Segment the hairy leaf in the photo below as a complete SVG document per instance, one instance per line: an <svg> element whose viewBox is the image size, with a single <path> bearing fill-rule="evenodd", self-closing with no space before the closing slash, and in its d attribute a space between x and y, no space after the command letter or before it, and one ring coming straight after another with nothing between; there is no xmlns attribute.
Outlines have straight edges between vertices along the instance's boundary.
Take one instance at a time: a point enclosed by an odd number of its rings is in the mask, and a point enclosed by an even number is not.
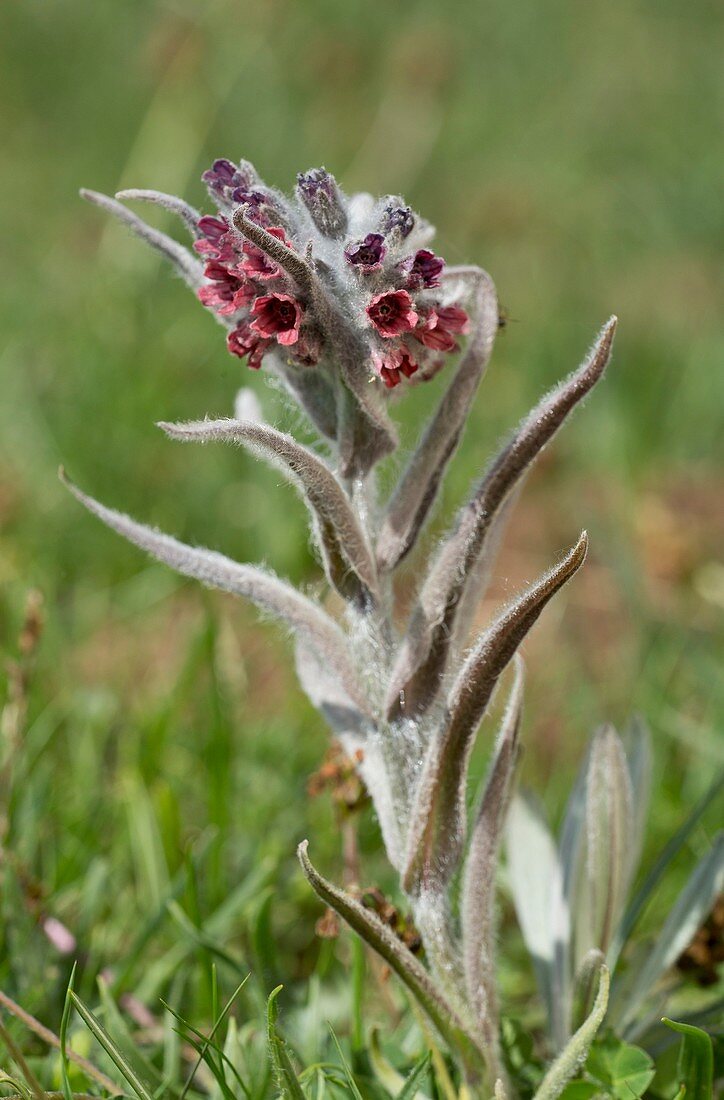
<svg viewBox="0 0 724 1100"><path fill-rule="evenodd" d="M268 999L267 1006L267 1039L277 1084L283 1097L287 1100L306 1100L305 1095L293 1067L284 1041L278 1031L277 1024L278 1010L276 1000L283 986L279 986L273 990Z"/></svg>
<svg viewBox="0 0 724 1100"><path fill-rule="evenodd" d="M412 716L425 710L434 698L447 662L461 598L489 537L499 511L524 474L570 413L601 378L610 356L616 321L613 317L605 327L588 358L580 368L542 401L529 415L493 462L471 499L460 512L454 529L444 542L424 584L390 682L387 704L390 718L403 713Z"/></svg>
<svg viewBox="0 0 724 1100"><path fill-rule="evenodd" d="M495 955L495 916L496 874L500 844L512 792L522 709L524 679L522 661L518 658L514 681L499 733L496 749L483 796L474 825L463 877L461 914L464 970L467 992L487 1048L497 1063L490 1067L494 1077L503 1077L498 1040L499 1015Z"/></svg>
<svg viewBox="0 0 724 1100"><path fill-rule="evenodd" d="M407 870L403 881L406 889L413 892L424 884L442 887L455 872L464 839L466 782L469 759L478 726L487 708L501 674L553 595L574 575L585 559L588 542L584 532L565 558L502 613L474 647L454 683L449 698L446 720L440 736L429 746L418 786L409 829Z"/></svg>
<svg viewBox="0 0 724 1100"><path fill-rule="evenodd" d="M557 1100L568 1083L585 1061L594 1039L606 1015L610 982L610 976L607 966L601 966L597 996L589 1017L573 1035L564 1049L549 1068L535 1095L534 1100Z"/></svg>
<svg viewBox="0 0 724 1100"><path fill-rule="evenodd" d="M183 222L193 239L197 239L199 235L198 228L198 222L201 216L200 212L179 197L155 190L145 189L126 189L116 193L115 198L120 201L144 201L158 206L175 214Z"/></svg>
<svg viewBox="0 0 724 1100"><path fill-rule="evenodd" d="M164 423L158 425L173 439L204 442L219 441L238 443L272 463L298 488L313 518L315 532L329 582L346 598L362 606L370 606L377 589L376 569L351 501L333 473L321 459L290 436L267 425L246 421L223 419L174 424Z"/></svg>
<svg viewBox="0 0 724 1100"><path fill-rule="evenodd" d="M479 1075L483 1072L484 1064L482 1054L450 1007L441 996L430 976L419 961L374 912L363 907L358 901L323 878L312 865L307 854L308 842L304 841L298 848L298 857L307 880L323 902L338 913L355 932L378 953L397 975L429 1017L435 1027L451 1048L459 1054L465 1066Z"/></svg>
<svg viewBox="0 0 724 1100"><path fill-rule="evenodd" d="M106 507L85 494L66 478L61 469L60 475L65 485L86 508L119 534L181 574L197 579L206 585L248 598L254 604L283 621L311 647L335 671L349 696L363 709L364 704L348 652L344 634L319 606L292 587L261 568L235 562L216 551L188 546L169 536L134 521L121 513Z"/></svg>
<svg viewBox="0 0 724 1100"><path fill-rule="evenodd" d="M634 831L633 802L628 764L621 741L613 728L607 725L595 735L590 749L586 779L585 826L585 850L584 867L575 901L574 932L576 952L574 962L575 969L593 947L606 954L622 912L631 876L631 842Z"/></svg>
<svg viewBox="0 0 724 1100"><path fill-rule="evenodd" d="M203 266L191 252L172 238L147 224L116 200L100 193L86 189L81 189L80 193L83 198L113 215L153 248L170 261L178 273L194 291L204 283Z"/></svg>

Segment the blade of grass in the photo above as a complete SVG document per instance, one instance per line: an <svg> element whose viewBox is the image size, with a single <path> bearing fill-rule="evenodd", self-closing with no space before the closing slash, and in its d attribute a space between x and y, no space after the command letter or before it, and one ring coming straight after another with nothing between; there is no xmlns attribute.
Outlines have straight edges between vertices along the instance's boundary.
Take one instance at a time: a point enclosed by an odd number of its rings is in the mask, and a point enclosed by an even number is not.
<svg viewBox="0 0 724 1100"><path fill-rule="evenodd" d="M408 1076L402 1088L397 1095L396 1100L413 1100L414 1097L418 1096L417 1085L428 1070L431 1064L432 1054L428 1050L419 1060Z"/></svg>
<svg viewBox="0 0 724 1100"><path fill-rule="evenodd" d="M331 1024L328 1024L328 1026L341 1061L345 1078L350 1091L355 1100L363 1100L362 1096L343 1052L335 1032Z"/></svg>
<svg viewBox="0 0 724 1100"><path fill-rule="evenodd" d="M136 1074L126 1058L113 1041L95 1016L74 992L70 989L69 995L73 1005L83 1021L117 1067L131 1088L141 1100L154 1100L154 1096Z"/></svg>
<svg viewBox="0 0 724 1100"><path fill-rule="evenodd" d="M240 982L219 1013L217 1009L218 988L216 982L216 967L212 971L214 979L214 1010L216 1014L204 1049L208 1048L218 1029L230 1010L238 995L248 980L250 975L248 975ZM203 1055L200 1055L187 1080L181 1093L180 1100L184 1100L198 1070Z"/></svg>
<svg viewBox="0 0 724 1100"><path fill-rule="evenodd" d="M67 1041L68 1025L72 1008L70 994L73 988L77 966L77 962L74 962L67 988L59 1032L61 1055L61 1069L62 1089L65 1100L72 1100L72 1090L69 1080L69 1063Z"/></svg>
<svg viewBox="0 0 724 1100"><path fill-rule="evenodd" d="M0 990L0 1004L18 1019L44 1042L55 1049L61 1050L61 1043L59 1037L14 1001L6 994ZM122 1089L86 1059L71 1049L67 1049L67 1055L69 1060L80 1067L89 1078L94 1080L113 1096L122 1095Z"/></svg>

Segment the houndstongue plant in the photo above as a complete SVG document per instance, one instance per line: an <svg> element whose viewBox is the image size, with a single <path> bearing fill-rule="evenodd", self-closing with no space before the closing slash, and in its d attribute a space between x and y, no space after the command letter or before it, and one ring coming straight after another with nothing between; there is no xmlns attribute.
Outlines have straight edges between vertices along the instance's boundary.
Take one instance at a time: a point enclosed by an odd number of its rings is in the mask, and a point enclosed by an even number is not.
<svg viewBox="0 0 724 1100"><path fill-rule="evenodd" d="M251 366L275 373L318 431L324 447L313 451L254 415L161 426L173 440L236 442L280 468L303 494L326 579L344 607L339 617L263 568L234 562L216 552L190 547L105 507L71 486L79 501L116 531L181 573L242 596L284 621L296 635L297 666L302 685L356 765L374 803L388 857L398 872L424 946L424 966L373 912L323 878L310 862L305 842L298 852L312 887L389 963L428 1015L478 1096L509 1087L499 1040L494 904L496 867L517 756L523 680L517 650L550 599L581 567L588 547L585 531L562 559L503 610L472 641L468 636L505 518L528 468L575 407L600 379L609 359L616 321L609 320L580 368L538 404L492 461L431 558L409 615L403 615L395 602L394 574L410 552L432 511L443 476L461 437L500 322L494 284L479 267L448 265L428 247L433 230L397 197L346 196L322 168L301 174L292 199L266 187L249 164L218 160L203 176L218 213L203 216L178 198L151 191L124 191L115 200L89 191L84 196L117 216L167 258L227 331L227 349ZM442 397L388 499L378 499L376 466L398 446L388 407L389 392L429 379L441 370L450 375ZM512 663L516 666L485 792L470 829L466 819L467 768L478 728L503 673ZM557 1095L579 1064L605 1012L609 970L598 960L599 988L589 1018L569 1041L541 1085L541 1097ZM142 221L118 200L148 200L178 213L193 240L191 251ZM456 366L450 362L462 336L468 341Z"/></svg>

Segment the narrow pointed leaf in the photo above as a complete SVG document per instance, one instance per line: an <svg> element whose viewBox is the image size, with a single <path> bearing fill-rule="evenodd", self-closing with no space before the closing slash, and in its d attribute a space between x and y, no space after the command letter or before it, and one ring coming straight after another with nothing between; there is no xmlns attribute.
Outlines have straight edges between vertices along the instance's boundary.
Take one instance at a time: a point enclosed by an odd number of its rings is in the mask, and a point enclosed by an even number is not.
<svg viewBox="0 0 724 1100"><path fill-rule="evenodd" d="M183 246L169 236L150 226L113 198L91 190L82 189L80 193L83 198L109 212L158 252L171 262L178 273L191 288L197 290L203 283L203 265Z"/></svg>
<svg viewBox="0 0 724 1100"><path fill-rule="evenodd" d="M714 781L712 785L677 832L670 838L641 885L636 892L628 907L618 930L613 952L616 957L625 943L665 874L668 867L684 846L706 812L724 790L724 771Z"/></svg>
<svg viewBox="0 0 724 1100"><path fill-rule="evenodd" d="M291 1062L284 1041L279 1034L277 1027L277 1019L278 1011L276 1001L279 993L283 987L279 985L269 996L267 1004L267 1036L271 1058L279 1088L285 1100L306 1100L305 1096Z"/></svg>
<svg viewBox="0 0 724 1100"><path fill-rule="evenodd" d="M363 710L364 704L350 660L344 634L319 606L289 585L260 568L235 562L216 551L188 546L169 536L134 521L126 515L106 507L85 494L66 478L61 469L61 480L81 503L108 526L146 552L183 575L199 580L205 585L247 598L258 607L283 621L312 647L322 660L335 670L350 697Z"/></svg>
<svg viewBox="0 0 724 1100"><path fill-rule="evenodd" d="M113 1041L95 1016L80 999L73 990L69 990L69 996L76 1010L86 1025L116 1066L133 1091L142 1100L153 1100L153 1095L141 1079L136 1074L125 1056Z"/></svg>
<svg viewBox="0 0 724 1100"><path fill-rule="evenodd" d="M345 597L363 606L370 604L377 587L376 570L363 533L349 498L333 473L322 460L287 434L266 425L248 421L224 419L177 424L159 423L160 427L173 439L206 442L219 441L237 443L272 463L298 488L313 518L316 537L329 581Z"/></svg>
<svg viewBox="0 0 724 1100"><path fill-rule="evenodd" d="M323 878L312 865L307 854L308 842L304 841L298 846L297 854L304 873L311 886L326 905L335 910L358 935L377 952L398 976L428 1016L435 1027L453 1050L457 1051L464 1063L480 1072L483 1064L482 1054L448 1005L440 995L433 980L418 960L373 911L364 908L358 901Z"/></svg>
<svg viewBox="0 0 724 1100"><path fill-rule="evenodd" d="M712 848L697 866L673 907L647 958L641 964L634 984L627 997L625 1010L621 1020L622 1029L632 1021L655 984L692 940L696 932L709 915L717 897L724 889L724 833L719 833L715 839Z"/></svg>
<svg viewBox="0 0 724 1100"><path fill-rule="evenodd" d="M534 1100L557 1100L567 1084L585 1062L594 1039L602 1024L607 1010L610 979L608 968L603 965L600 970L599 985L595 1002L589 1017L574 1034L564 1049L549 1068L535 1095Z"/></svg>
<svg viewBox="0 0 724 1100"><path fill-rule="evenodd" d="M589 950L597 949L606 954L624 905L631 875L631 842L634 831L633 802L628 764L622 744L614 729L609 726L596 733L591 747L586 778L585 831L585 850L584 865L575 906L577 916L574 933L576 947L575 970Z"/></svg>
<svg viewBox="0 0 724 1100"><path fill-rule="evenodd" d="M504 612L483 635L464 664L452 688L444 727L440 736L430 745L419 782L412 812L408 843L408 861L404 881L405 889L413 892L423 884L441 886L449 881L457 866L465 835L465 800L468 763L478 726L488 706L501 674L553 595L575 574L585 559L588 544L587 535L584 531L576 544L561 562L545 575Z"/></svg>
<svg viewBox="0 0 724 1100"><path fill-rule="evenodd" d="M418 1090L418 1086L429 1069L432 1057L431 1052L426 1052L418 1061L408 1076L399 1092L397 1093L396 1100L415 1100L416 1097L423 1100L423 1095Z"/></svg>
<svg viewBox="0 0 724 1100"><path fill-rule="evenodd" d="M488 1048L495 1050L498 1045L498 1010L495 956L495 919L496 877L499 848L512 792L523 700L523 667L519 659L515 672L515 677L498 737L498 742L483 797L474 825L463 877L461 916L465 978L468 996ZM500 1070L491 1068L495 1076L500 1076Z"/></svg>
<svg viewBox="0 0 724 1100"><path fill-rule="evenodd" d="M198 222L202 214L179 197L155 190L145 189L126 189L116 193L115 198L120 201L144 201L158 206L176 215L183 222L193 239L197 239L199 235L198 228Z"/></svg>
<svg viewBox="0 0 724 1100"><path fill-rule="evenodd" d="M609 359L617 320L613 317L603 330L595 346L582 367L542 400L523 422L510 441L496 457L471 499L460 511L455 528L444 542L424 585L391 679L387 712L392 719L402 712L410 716L425 710L436 695L448 658L462 596L493 528L497 514L523 475L573 410L602 376Z"/></svg>
<svg viewBox="0 0 724 1100"><path fill-rule="evenodd" d="M437 496L446 468L457 448L479 384L489 360L498 326L498 303L493 281L483 269L471 268L466 275L474 287L474 327L469 343L454 377L442 398L391 498L381 525L377 546L377 559L381 570L392 570L412 548Z"/></svg>
<svg viewBox="0 0 724 1100"><path fill-rule="evenodd" d="M650 799L653 769L653 756L650 730L643 719L638 716L633 718L624 734L624 743L627 755L633 801L634 827L630 842L632 868L634 872L638 865L644 841Z"/></svg>
<svg viewBox="0 0 724 1100"><path fill-rule="evenodd" d="M529 797L515 795L509 810L506 832L506 850L509 881L517 917L524 941L533 962L538 983L549 1019L553 1018L555 1010L553 970L556 948L552 915L557 908L564 910L562 872L555 842L539 808Z"/></svg>

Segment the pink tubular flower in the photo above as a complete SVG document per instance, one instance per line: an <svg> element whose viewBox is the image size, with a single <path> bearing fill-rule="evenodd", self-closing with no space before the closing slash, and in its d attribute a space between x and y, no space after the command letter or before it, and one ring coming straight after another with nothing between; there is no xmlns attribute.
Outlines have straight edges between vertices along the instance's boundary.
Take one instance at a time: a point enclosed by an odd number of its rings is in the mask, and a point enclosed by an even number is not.
<svg viewBox="0 0 724 1100"><path fill-rule="evenodd" d="M219 315L229 315L250 302L255 294L255 288L240 272L227 268L215 259L205 265L204 274L212 283L202 287L196 292L199 299L205 306L214 309Z"/></svg>
<svg viewBox="0 0 724 1100"><path fill-rule="evenodd" d="M218 258L223 247L223 239L229 232L229 225L225 218L206 215L200 218L197 224L201 237L195 241L193 246L196 252L202 255Z"/></svg>
<svg viewBox="0 0 724 1100"><path fill-rule="evenodd" d="M347 262L355 267L361 272L365 274L380 270L387 251L387 247L383 235L378 233L369 233L365 238L350 245L344 251L344 255Z"/></svg>
<svg viewBox="0 0 724 1100"><path fill-rule="evenodd" d="M430 308L413 335L423 344L430 349L448 352L456 350L458 346L453 333L465 333L469 330L470 324L468 315L464 310L456 306Z"/></svg>
<svg viewBox="0 0 724 1100"><path fill-rule="evenodd" d="M413 330L418 321L418 316L413 307L413 303L408 292L403 290L396 290L383 293L373 297L366 310L368 316L379 333L383 338L388 339Z"/></svg>
<svg viewBox="0 0 724 1100"><path fill-rule="evenodd" d="M390 351L383 356L373 355L373 361L374 369L387 388L393 388L401 382L400 374L404 374L408 378L418 370L418 365L414 360L406 347Z"/></svg>
<svg viewBox="0 0 724 1100"><path fill-rule="evenodd" d="M250 324L242 322L227 334L227 345L229 352L239 358L248 357L248 366L255 370L261 367L263 356L273 341L269 339L264 339L251 329Z"/></svg>
<svg viewBox="0 0 724 1100"><path fill-rule="evenodd" d="M281 274L280 268L258 247L247 240L243 246L244 258L239 265L240 269L249 277L263 280L267 280L277 277ZM292 248L291 242L287 239L283 229L279 227L270 227L267 231L285 244L288 248Z"/></svg>
<svg viewBox="0 0 724 1100"><path fill-rule="evenodd" d="M251 324L251 328L265 338L275 338L280 345L287 346L297 343L302 316L302 308L293 296L280 293L274 293L269 295L261 296L254 301L251 312L255 319Z"/></svg>
<svg viewBox="0 0 724 1100"><path fill-rule="evenodd" d="M422 249L417 251L414 257L409 258L402 263L403 270L408 271L407 286L413 289L432 288L440 285L440 277L446 262L429 249Z"/></svg>

